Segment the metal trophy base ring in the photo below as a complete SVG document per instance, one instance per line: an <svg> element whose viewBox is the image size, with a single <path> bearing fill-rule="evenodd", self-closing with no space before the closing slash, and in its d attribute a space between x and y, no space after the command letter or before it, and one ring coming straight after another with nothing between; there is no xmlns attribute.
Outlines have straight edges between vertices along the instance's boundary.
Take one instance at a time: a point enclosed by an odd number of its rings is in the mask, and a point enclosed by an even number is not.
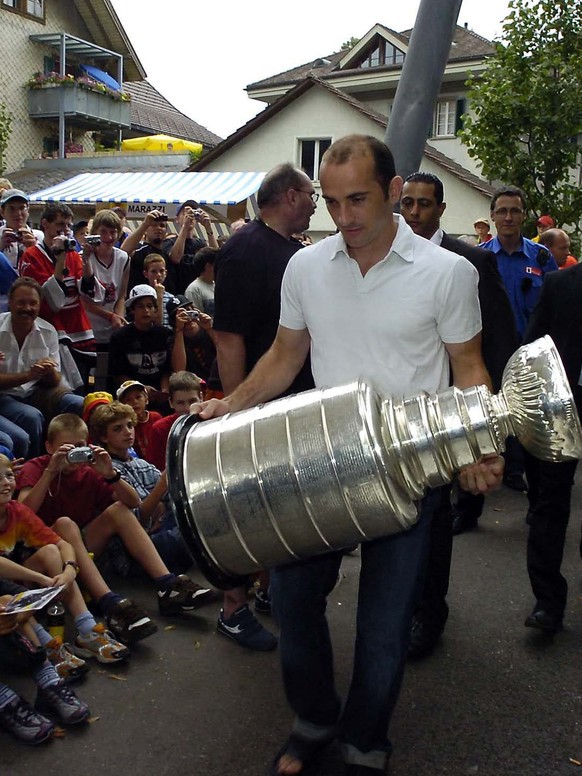
<svg viewBox="0 0 582 776"><path fill-rule="evenodd" d="M196 416L183 416L173 425L168 442L168 478L170 493L184 540L208 579L219 587L228 588L245 583L245 576L269 567L289 563L409 529L417 520L416 502L428 487L437 487L452 480L456 472L485 455L503 452L507 435L515 435L530 452L544 460L559 461L582 456L582 431L563 367L550 337L545 337L517 350L506 367L501 392L494 397L484 385L462 390L451 388L433 395L423 394L407 399L380 396L371 386L361 381L334 388L309 391L201 423Z"/></svg>

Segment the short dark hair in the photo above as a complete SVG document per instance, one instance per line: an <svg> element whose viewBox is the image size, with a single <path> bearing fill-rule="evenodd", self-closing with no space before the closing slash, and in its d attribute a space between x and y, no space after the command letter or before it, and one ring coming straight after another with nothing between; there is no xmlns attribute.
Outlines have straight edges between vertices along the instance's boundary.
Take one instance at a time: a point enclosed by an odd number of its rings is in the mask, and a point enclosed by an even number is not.
<svg viewBox="0 0 582 776"><path fill-rule="evenodd" d="M490 212L493 213L498 198L502 196L517 197L521 199L523 209L526 210L526 196L523 190L516 186L504 186L495 190L492 196L490 207Z"/></svg>
<svg viewBox="0 0 582 776"><path fill-rule="evenodd" d="M261 184L257 193L257 206L260 209L267 205L277 205L283 194L290 189L302 186L305 181L305 173L290 163L284 163L276 167L267 173Z"/></svg>
<svg viewBox="0 0 582 776"><path fill-rule="evenodd" d="M442 204L444 200L444 190L442 181L435 175L430 173L418 171L407 176L404 182L406 183L410 182L415 183L424 183L433 186L435 198L438 205Z"/></svg>
<svg viewBox="0 0 582 776"><path fill-rule="evenodd" d="M219 249L210 246L206 246L199 249L195 254L192 263L192 271L195 278L199 277L205 269L207 264L214 266Z"/></svg>
<svg viewBox="0 0 582 776"><path fill-rule="evenodd" d="M25 287L30 288L37 292L40 299L42 299L42 291L41 286L34 278L26 276L22 276L15 279L9 290L8 295L8 299L10 300L15 292L20 288Z"/></svg>
<svg viewBox="0 0 582 776"><path fill-rule="evenodd" d="M73 221L74 215L70 207L64 203L56 202L50 202L45 207L41 213L40 220L45 220L52 224L60 215Z"/></svg>
<svg viewBox="0 0 582 776"><path fill-rule="evenodd" d="M387 145L373 136L357 134L351 134L333 143L323 155L322 163L343 164L355 156L371 156L374 163L375 175L386 197L388 197L390 183L396 174L394 158Z"/></svg>

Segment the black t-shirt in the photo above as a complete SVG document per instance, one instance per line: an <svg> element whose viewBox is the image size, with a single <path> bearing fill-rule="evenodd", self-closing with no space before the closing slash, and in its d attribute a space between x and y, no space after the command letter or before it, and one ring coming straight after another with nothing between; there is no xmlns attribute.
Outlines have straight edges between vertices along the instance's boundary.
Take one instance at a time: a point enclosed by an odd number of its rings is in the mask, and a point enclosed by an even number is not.
<svg viewBox="0 0 582 776"><path fill-rule="evenodd" d="M257 218L233 234L221 249L218 264L215 268L215 303L214 326L216 330L239 334L244 338L246 353L246 370L248 374L260 358L269 348L275 339L280 315L280 298L282 279L289 260L303 245L294 239L288 240ZM309 357L286 393L293 393L309 389L314 386Z"/></svg>
<svg viewBox="0 0 582 776"><path fill-rule="evenodd" d="M163 326L154 325L148 331L139 331L132 323L114 332L111 337L109 352L109 371L111 376L115 378L125 377L136 380L153 387L159 389L162 377L171 373L171 363L168 356L168 343L172 333L169 329Z"/></svg>
<svg viewBox="0 0 582 776"><path fill-rule="evenodd" d="M168 274L164 285L167 291L174 294L178 293L173 286L173 274L170 268L171 262L169 257L169 253L164 250L163 244L157 247L146 242L136 250L131 257L127 294L134 286L148 283L143 273L145 260L148 255L152 253L158 253L164 257Z"/></svg>
<svg viewBox="0 0 582 776"><path fill-rule="evenodd" d="M180 263L175 264L170 262L168 266L168 278L170 282L172 294L183 294L188 285L196 278L193 268L193 260L196 252L207 245L205 241L197 237L193 238L187 237L185 241L184 250ZM165 239L161 245L165 255L169 256L177 236L173 236Z"/></svg>

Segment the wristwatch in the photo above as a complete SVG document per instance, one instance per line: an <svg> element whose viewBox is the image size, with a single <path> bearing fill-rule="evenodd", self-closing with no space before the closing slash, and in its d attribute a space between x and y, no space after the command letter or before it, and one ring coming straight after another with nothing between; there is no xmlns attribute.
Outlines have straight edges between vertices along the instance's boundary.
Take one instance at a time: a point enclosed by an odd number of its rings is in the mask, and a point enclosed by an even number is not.
<svg viewBox="0 0 582 776"><path fill-rule="evenodd" d="M120 471L116 471L116 472L112 477L108 478L104 477L104 481L108 484L113 484L117 482L121 479L121 475Z"/></svg>
<svg viewBox="0 0 582 776"><path fill-rule="evenodd" d="M67 566L71 566L74 568L76 575L78 575L80 568L77 562L72 560L68 560L63 563L63 567L62 569L63 573L65 571Z"/></svg>

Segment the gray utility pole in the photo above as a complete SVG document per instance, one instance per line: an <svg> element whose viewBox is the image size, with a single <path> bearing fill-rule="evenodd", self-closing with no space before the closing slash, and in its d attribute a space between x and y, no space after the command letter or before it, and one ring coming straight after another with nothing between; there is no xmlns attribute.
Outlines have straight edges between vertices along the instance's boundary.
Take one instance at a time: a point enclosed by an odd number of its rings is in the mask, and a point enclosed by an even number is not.
<svg viewBox="0 0 582 776"><path fill-rule="evenodd" d="M397 173L405 177L419 169L425 145L430 129L435 105L440 89L462 0L421 0L386 131L385 140L395 158Z"/></svg>

